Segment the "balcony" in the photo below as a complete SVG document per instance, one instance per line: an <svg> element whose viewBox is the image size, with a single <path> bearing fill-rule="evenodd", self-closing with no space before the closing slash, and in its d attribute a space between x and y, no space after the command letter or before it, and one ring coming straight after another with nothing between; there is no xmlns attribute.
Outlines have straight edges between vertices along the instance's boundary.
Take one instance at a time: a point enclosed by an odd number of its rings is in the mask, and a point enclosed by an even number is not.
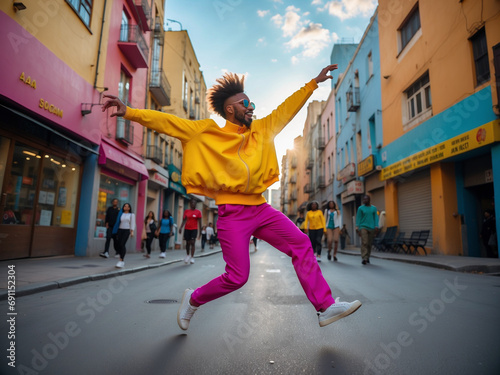
<svg viewBox="0 0 500 375"><path fill-rule="evenodd" d="M297 193L298 192L295 191L291 192L290 199L292 201L296 201L297 199Z"/></svg>
<svg viewBox="0 0 500 375"><path fill-rule="evenodd" d="M355 88L350 88L350 90L346 92L346 100L347 108L349 112L355 112L359 109L360 105L360 92L359 87L353 87Z"/></svg>
<svg viewBox="0 0 500 375"><path fill-rule="evenodd" d="M308 159L307 157L306 164L306 170L311 170L313 168L314 164L314 160L310 157Z"/></svg>
<svg viewBox="0 0 500 375"><path fill-rule="evenodd" d="M291 162L291 168L297 168L297 159L294 155L294 157L292 157Z"/></svg>
<svg viewBox="0 0 500 375"><path fill-rule="evenodd" d="M201 97L197 96L195 98L195 104L200 104L200 98Z"/></svg>
<svg viewBox="0 0 500 375"><path fill-rule="evenodd" d="M326 184L326 181L325 176L319 176L318 179L318 188L325 188Z"/></svg>
<svg viewBox="0 0 500 375"><path fill-rule="evenodd" d="M160 147L155 145L148 145L147 148L146 158L153 160L155 163L160 164L162 161L162 151Z"/></svg>
<svg viewBox="0 0 500 375"><path fill-rule="evenodd" d="M118 140L126 144L132 145L133 143L134 128L131 124L129 120L126 120L121 117L117 117L116 130L116 140Z"/></svg>
<svg viewBox="0 0 500 375"><path fill-rule="evenodd" d="M292 184L296 184L297 182L297 178L294 174L294 176L291 176L289 182Z"/></svg>
<svg viewBox="0 0 500 375"><path fill-rule="evenodd" d="M143 31L151 31L151 8L148 2L148 0L136 0L136 6L137 12L141 21L141 26L142 24Z"/></svg>
<svg viewBox="0 0 500 375"><path fill-rule="evenodd" d="M154 96L160 106L171 106L171 88L167 78L165 74L162 69L151 70L151 78L149 86L150 91Z"/></svg>
<svg viewBox="0 0 500 375"><path fill-rule="evenodd" d="M136 69L141 68L148 68L148 57L149 49L143 37L139 26L133 25L121 24L120 37L118 42L118 46L121 51L129 61Z"/></svg>
<svg viewBox="0 0 500 375"><path fill-rule="evenodd" d="M304 193L308 194L313 192L313 189L311 184L306 184L304 187Z"/></svg>
<svg viewBox="0 0 500 375"><path fill-rule="evenodd" d="M323 150L325 147L326 142L324 137L319 137L316 141L316 148L319 150Z"/></svg>
<svg viewBox="0 0 500 375"><path fill-rule="evenodd" d="M195 117L195 110L194 108L190 108L189 113L189 118L191 119L195 119L196 115Z"/></svg>

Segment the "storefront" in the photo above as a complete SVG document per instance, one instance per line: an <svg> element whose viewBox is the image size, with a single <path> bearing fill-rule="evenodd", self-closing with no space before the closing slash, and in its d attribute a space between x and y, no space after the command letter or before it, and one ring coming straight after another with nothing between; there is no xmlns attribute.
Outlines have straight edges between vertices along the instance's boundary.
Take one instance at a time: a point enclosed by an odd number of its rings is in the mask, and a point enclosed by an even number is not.
<svg viewBox="0 0 500 375"><path fill-rule="evenodd" d="M120 209L126 203L130 204L132 211L135 215L137 228L142 228L141 224L143 220L146 197L146 186L148 177L148 172L143 162L139 157L127 152L125 149L120 149L113 145L103 138L100 147L98 163L99 167L96 182L98 185L98 194L95 206L95 221L94 229L91 241L90 255L97 255L97 253L104 250L104 244L106 235L105 216L107 208L111 206L113 199L118 199ZM140 236L136 236L127 242L127 250L133 250L139 246L140 242Z"/></svg>
<svg viewBox="0 0 500 375"><path fill-rule="evenodd" d="M29 140L18 136L12 137L4 136L0 130L0 186L2 186L0 212L2 219L0 227L2 249L0 253L0 259L6 259L73 254L76 235L78 207L78 198L80 193L81 159L78 155L71 155L63 150L49 149Z"/></svg>
<svg viewBox="0 0 500 375"><path fill-rule="evenodd" d="M93 113L83 118L80 111L82 102L94 96L99 97L99 92L34 37L22 38L22 46L12 42L8 35L23 36L27 34L23 27L0 11L0 47L2 54L0 61L0 170L0 259L8 259L77 254L78 234L88 232L88 223L80 217L88 215L88 205L94 192L87 188L83 176L95 170L100 136L98 114ZM87 246L86 241L80 241L81 246Z"/></svg>

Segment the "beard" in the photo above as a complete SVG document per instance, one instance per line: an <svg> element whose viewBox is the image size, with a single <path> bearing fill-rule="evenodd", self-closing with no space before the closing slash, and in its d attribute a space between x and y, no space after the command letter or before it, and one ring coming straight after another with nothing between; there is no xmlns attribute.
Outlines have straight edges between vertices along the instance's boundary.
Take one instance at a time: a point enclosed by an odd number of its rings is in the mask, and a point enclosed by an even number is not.
<svg viewBox="0 0 500 375"><path fill-rule="evenodd" d="M251 118L248 120L245 115L246 114L241 115L238 111L235 115L235 117L238 121L242 123L249 128L253 120L253 118Z"/></svg>

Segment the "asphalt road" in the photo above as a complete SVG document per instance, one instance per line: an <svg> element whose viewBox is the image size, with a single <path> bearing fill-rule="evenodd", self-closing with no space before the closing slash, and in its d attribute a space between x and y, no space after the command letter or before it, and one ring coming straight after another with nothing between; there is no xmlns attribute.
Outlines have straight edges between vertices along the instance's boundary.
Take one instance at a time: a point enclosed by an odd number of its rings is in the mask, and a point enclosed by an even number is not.
<svg viewBox="0 0 500 375"><path fill-rule="evenodd" d="M497 374L500 367L499 345L500 323L500 278L482 275L464 274L374 258L371 265L362 266L358 257L341 255L337 263L323 262L321 266L335 296L348 301L358 299L364 304L355 314L324 328L319 327L314 309L305 296L297 280L289 259L265 243L257 253L251 253L252 265L250 280L242 289L200 308L194 316L186 333L177 327L176 314L184 288L201 286L224 271L224 263L221 254L197 259L194 265L174 264L156 269L22 297L16 300L17 317L9 322L7 301L0 302L0 311L4 316L0 339L2 343L1 374L231 374ZM11 340L15 349L15 368L8 366ZM13 340L8 338L9 332L16 334ZM159 303L147 303L152 300L164 300Z"/></svg>

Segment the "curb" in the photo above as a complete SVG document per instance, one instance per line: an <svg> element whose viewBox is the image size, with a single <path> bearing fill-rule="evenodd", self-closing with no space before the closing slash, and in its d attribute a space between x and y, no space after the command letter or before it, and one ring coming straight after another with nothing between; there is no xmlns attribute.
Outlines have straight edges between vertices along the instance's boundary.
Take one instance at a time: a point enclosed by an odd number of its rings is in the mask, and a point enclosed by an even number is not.
<svg viewBox="0 0 500 375"><path fill-rule="evenodd" d="M161 263L136 267L97 274L71 278L62 279L57 281L38 283L21 287L15 290L15 297L20 297L34 294L42 292L71 286L92 281L96 281L129 274L144 271L161 267L175 263L182 262L184 259L175 259ZM217 250L212 252L196 255L195 258L205 257L222 252L222 250ZM0 301L8 300L8 291L2 291L0 294Z"/></svg>
<svg viewBox="0 0 500 375"><path fill-rule="evenodd" d="M475 265L459 266L457 267L445 264L440 263L436 263L422 259L402 258L398 258L386 257L375 254L372 251L371 257L375 258L380 259L418 265L441 269L457 272L467 273L482 274L490 276L500 276L500 266L494 265L489 266L487 265ZM339 249L338 251L343 254L347 255L356 256L360 256L360 253L356 253L352 251L341 250Z"/></svg>

